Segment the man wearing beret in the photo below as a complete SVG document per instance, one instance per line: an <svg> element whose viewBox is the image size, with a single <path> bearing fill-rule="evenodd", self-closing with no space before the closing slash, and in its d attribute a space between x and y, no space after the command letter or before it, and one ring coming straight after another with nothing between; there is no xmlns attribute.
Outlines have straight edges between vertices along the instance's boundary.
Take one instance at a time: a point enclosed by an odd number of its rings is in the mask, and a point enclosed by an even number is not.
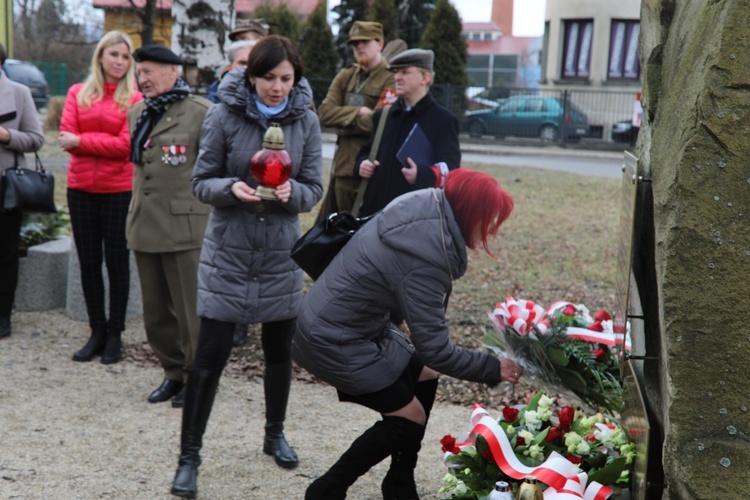
<svg viewBox="0 0 750 500"><path fill-rule="evenodd" d="M135 165L133 195L127 219L126 232L129 248L134 251L143 294L143 316L147 339L165 371L164 382L147 397L152 404L173 399L172 406L181 408L184 398L183 387L193 360L199 333L199 320L196 313L198 261L210 207L198 201L192 194L191 180L193 165L197 157L202 123L211 103L205 99L190 94L190 87L179 77L179 67L184 61L164 46L148 45L134 51L137 81L145 98L128 111L131 140L131 159Z"/></svg>
<svg viewBox="0 0 750 500"><path fill-rule="evenodd" d="M455 115L435 101L429 91L434 76L433 69L434 54L432 50L410 49L395 55L389 61L390 70L394 72L394 81L398 99L388 113L381 141L374 161L368 160L374 134L360 150L354 168L355 175L369 180L359 213L360 217L376 213L398 196L417 189L442 186L447 172L460 166L459 125ZM432 148L432 157L428 163L418 165L410 156L403 164L397 157L399 150L415 127L420 128ZM379 109L373 116L373 130L377 128L382 113Z"/></svg>
<svg viewBox="0 0 750 500"><path fill-rule="evenodd" d="M395 93L393 89L393 76L381 54L384 45L382 24L375 22L356 21L350 31L348 43L352 48L357 62L340 71L331 84L318 112L322 126L334 127L338 136L327 195L317 219L323 220L329 213L344 210L352 211L360 180L353 175L353 167L359 150L369 137L372 130L372 118L374 110L378 105L384 92L389 90L395 101Z"/></svg>

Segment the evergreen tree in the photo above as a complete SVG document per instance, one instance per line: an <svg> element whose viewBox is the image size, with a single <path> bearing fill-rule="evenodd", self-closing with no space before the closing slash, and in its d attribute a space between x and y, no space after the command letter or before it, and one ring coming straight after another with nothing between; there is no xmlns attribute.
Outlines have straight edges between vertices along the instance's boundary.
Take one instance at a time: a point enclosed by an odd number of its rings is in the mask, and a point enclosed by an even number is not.
<svg viewBox="0 0 750 500"><path fill-rule="evenodd" d="M335 76L339 59L334 43L332 32L326 18L327 12L327 0L321 0L305 22L303 34L300 43L300 53L304 66L305 75L309 78L331 79Z"/></svg>
<svg viewBox="0 0 750 500"><path fill-rule="evenodd" d="M253 13L254 18L263 18L269 25L269 34L287 37L295 44L299 42L301 31L301 25L298 16L285 4L273 5L269 3L263 3Z"/></svg>
<svg viewBox="0 0 750 500"><path fill-rule="evenodd" d="M352 59L352 55L351 51L346 44L349 38L348 34L354 22L368 19L368 0L341 0L340 4L332 9L334 13L338 16L336 23L338 26L338 34L335 40L335 46L344 65L346 65L348 61Z"/></svg>
<svg viewBox="0 0 750 500"><path fill-rule="evenodd" d="M431 17L420 43L421 48L434 50L435 56L434 66L435 76L435 83L439 84L448 83L464 86L468 83L467 70L467 44L462 34L462 22L456 9L446 0L437 0Z"/></svg>
<svg viewBox="0 0 750 500"><path fill-rule="evenodd" d="M430 15L434 6L432 0L395 0L399 21L398 36L405 41L410 48L414 48L419 46L420 39L430 18Z"/></svg>
<svg viewBox="0 0 750 500"><path fill-rule="evenodd" d="M385 43L398 37L398 15L395 3L395 0L373 0L370 7L369 20L381 23L383 28Z"/></svg>

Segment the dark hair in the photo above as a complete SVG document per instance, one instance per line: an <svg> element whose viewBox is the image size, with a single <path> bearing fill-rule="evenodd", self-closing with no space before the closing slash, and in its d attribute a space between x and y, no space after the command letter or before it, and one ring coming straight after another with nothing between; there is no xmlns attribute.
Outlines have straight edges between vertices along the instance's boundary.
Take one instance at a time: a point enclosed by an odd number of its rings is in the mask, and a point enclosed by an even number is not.
<svg viewBox="0 0 750 500"><path fill-rule="evenodd" d="M7 58L7 53L2 43L0 43L0 65L4 64L4 63Z"/></svg>
<svg viewBox="0 0 750 500"><path fill-rule="evenodd" d="M444 187L445 195L455 215L467 246L474 251L480 242L487 253L492 256L488 241L489 237L496 235L501 225L509 216L513 208L513 197L501 188L496 179L485 173L462 168L449 171Z"/></svg>
<svg viewBox="0 0 750 500"><path fill-rule="evenodd" d="M262 77L271 71L277 66L284 61L289 61L294 70L294 82L295 86L299 82L303 75L303 68L300 56L295 46L288 38L273 35L264 38L254 45L251 51L245 73L245 78L249 82L250 76L257 77Z"/></svg>

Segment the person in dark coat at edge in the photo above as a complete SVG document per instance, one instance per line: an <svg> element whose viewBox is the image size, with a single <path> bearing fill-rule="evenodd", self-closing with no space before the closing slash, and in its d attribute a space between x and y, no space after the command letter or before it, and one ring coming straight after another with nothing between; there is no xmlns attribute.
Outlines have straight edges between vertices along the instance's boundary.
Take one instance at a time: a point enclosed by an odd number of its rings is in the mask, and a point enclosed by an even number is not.
<svg viewBox="0 0 750 500"><path fill-rule="evenodd" d="M293 358L297 364L337 389L339 400L363 405L381 414L382 419L362 434L329 470L308 486L306 500L333 500L345 498L348 487L375 465L391 455L391 466L382 483L383 499L418 499L414 470L438 385L437 372L462 379L495 385L501 381L517 382L522 370L510 359L499 359L485 353L466 350L451 343L445 313L453 281L464 275L467 268L467 247L474 250L482 246L490 256L489 240L495 235L512 210L513 200L489 174L458 168L448 174L444 189L422 189L398 197L357 232L330 264L305 297L298 317L292 348ZM410 331L409 338L388 320L394 310L405 319Z"/></svg>
<svg viewBox="0 0 750 500"><path fill-rule="evenodd" d="M197 476L200 459L199 453L221 373L229 358L236 324L262 323L261 338L265 367L263 379L266 410L264 453L272 455L279 466L290 469L298 466L298 456L287 442L283 432L291 379L291 344L295 321L303 296L303 271L291 260L290 251L301 235L299 213L310 211L322 197L322 143L318 116L311 110L312 90L302 75L303 69L298 52L287 38L270 36L256 43L251 53L246 71L234 70L226 74L219 89L221 103L210 110L203 125L200 153L193 174L193 192L200 200L213 206L202 247L198 275L198 314L201 319L199 342L193 367L189 375L182 424L180 458L171 491L176 496L192 498L197 494ZM279 124L284 133L285 147L292 160L292 176L275 188L275 201L258 197L258 183L250 174L249 161L262 147L264 135L270 124Z"/></svg>
<svg viewBox="0 0 750 500"><path fill-rule="evenodd" d="M375 133L383 111L378 109L373 116L372 132L370 139L360 150L354 166L354 177L369 180L358 216L371 215L382 209L397 196L418 189L442 186L449 170L459 168L461 157L459 141L459 123L455 115L435 101L429 90L434 78L433 68L434 54L432 50L410 49L399 53L389 59L389 69L394 72L395 91L399 98L389 112L375 161L368 160ZM396 155L415 125L419 125L433 148L433 165L417 165L410 158L404 166Z"/></svg>

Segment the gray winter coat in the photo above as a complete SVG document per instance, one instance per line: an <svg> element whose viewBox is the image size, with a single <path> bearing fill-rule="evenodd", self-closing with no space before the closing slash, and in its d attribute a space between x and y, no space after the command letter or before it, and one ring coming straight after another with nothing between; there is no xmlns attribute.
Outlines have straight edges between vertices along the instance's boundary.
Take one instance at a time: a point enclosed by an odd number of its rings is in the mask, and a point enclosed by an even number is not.
<svg viewBox="0 0 750 500"><path fill-rule="evenodd" d="M298 364L344 393L358 395L380 390L395 382L406 368L414 349L425 364L436 371L462 379L497 384L500 380L499 360L487 354L463 349L450 343L448 326L445 320L444 302L451 289L452 281L464 275L467 264L466 246L458 225L442 190L424 189L403 195L395 199L375 218L363 226L335 258L305 297L298 317L293 346L293 358ZM413 346L394 328L388 328L390 311L396 311L407 321Z"/></svg>
<svg viewBox="0 0 750 500"><path fill-rule="evenodd" d="M284 132L286 149L294 162L291 178L292 192L288 202L264 201L253 203L240 202L230 191L231 184L242 180L252 187L258 186L249 169L250 158L262 148L262 139L268 124L258 111L249 90L245 85L242 70L226 74L219 89L220 103L210 109L203 123L200 151L193 173L193 192L198 199L213 206L203 242L198 273L198 315L222 321L247 324L289 319L297 316L303 293L303 273L289 257L291 248L301 234L298 214L312 209L322 196L322 153L320 127L317 115L311 109L312 91L304 78L291 90L288 107L270 121L280 123Z"/></svg>

